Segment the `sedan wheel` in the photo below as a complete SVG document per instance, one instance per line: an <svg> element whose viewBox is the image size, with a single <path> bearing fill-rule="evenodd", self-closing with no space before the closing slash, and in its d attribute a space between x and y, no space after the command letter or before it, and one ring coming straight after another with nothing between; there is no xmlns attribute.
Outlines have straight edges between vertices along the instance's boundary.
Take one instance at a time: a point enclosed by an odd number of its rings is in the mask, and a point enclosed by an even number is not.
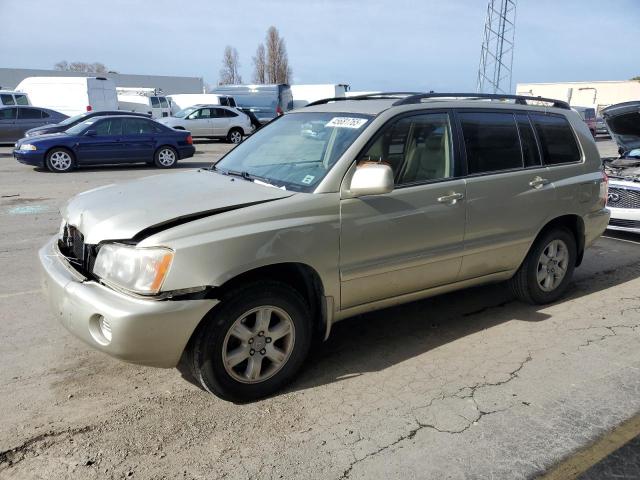
<svg viewBox="0 0 640 480"><path fill-rule="evenodd" d="M235 129L229 133L228 138L230 143L235 144L239 144L242 140L243 136L241 132L239 130Z"/></svg>
<svg viewBox="0 0 640 480"><path fill-rule="evenodd" d="M58 173L62 173L67 172L73 169L73 159L70 153L63 149L53 149L47 156L46 162L47 166L50 171Z"/></svg>
<svg viewBox="0 0 640 480"><path fill-rule="evenodd" d="M177 153L173 148L169 147L162 147L156 152L155 159L155 164L160 168L170 168L174 166L177 162Z"/></svg>

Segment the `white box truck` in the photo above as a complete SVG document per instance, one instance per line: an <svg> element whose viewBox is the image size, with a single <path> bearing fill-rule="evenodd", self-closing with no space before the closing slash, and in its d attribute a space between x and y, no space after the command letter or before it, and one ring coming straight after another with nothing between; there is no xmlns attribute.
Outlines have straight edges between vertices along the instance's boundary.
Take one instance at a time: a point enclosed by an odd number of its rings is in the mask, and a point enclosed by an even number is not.
<svg viewBox="0 0 640 480"><path fill-rule="evenodd" d="M113 80L102 77L28 77L21 81L16 88L17 91L27 93L32 105L52 109L67 115L72 116L89 111L118 110L118 103L115 84Z"/></svg>
<svg viewBox="0 0 640 480"><path fill-rule="evenodd" d="M302 108L308 104L318 100L329 98L340 98L344 97L350 86L346 84L301 84L299 85L292 85L290 86L293 98L293 108Z"/></svg>
<svg viewBox="0 0 640 480"><path fill-rule="evenodd" d="M155 119L170 116L171 112L169 102L159 89L152 88L120 87L116 87L119 111L120 110L149 114Z"/></svg>
<svg viewBox="0 0 640 480"><path fill-rule="evenodd" d="M172 115L183 109L196 105L221 105L233 107L237 107L233 98L229 96L213 94L173 94L167 95L171 108L171 113Z"/></svg>

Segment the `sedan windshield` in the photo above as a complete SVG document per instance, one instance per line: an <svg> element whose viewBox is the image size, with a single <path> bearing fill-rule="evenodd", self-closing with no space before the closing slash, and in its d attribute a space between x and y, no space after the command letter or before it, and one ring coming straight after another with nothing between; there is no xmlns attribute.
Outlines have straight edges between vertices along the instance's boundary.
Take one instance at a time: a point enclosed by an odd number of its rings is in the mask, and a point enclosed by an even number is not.
<svg viewBox="0 0 640 480"><path fill-rule="evenodd" d="M72 135L76 135L81 133L82 132L96 121L94 118L90 118L92 119L85 120L84 122L81 122L76 125L65 130L66 133Z"/></svg>
<svg viewBox="0 0 640 480"><path fill-rule="evenodd" d="M80 120L85 117L88 113L83 113L67 118L58 124L62 126L74 124L76 121Z"/></svg>
<svg viewBox="0 0 640 480"><path fill-rule="evenodd" d="M311 192L330 170L341 156L363 131L372 118L371 116L356 114L306 112L285 115L257 132L239 145L216 164L215 169L224 174L238 174L249 180L257 180L290 190L306 192Z"/></svg>
<svg viewBox="0 0 640 480"><path fill-rule="evenodd" d="M196 110L197 110L197 107L188 107L179 111L172 116L179 118L183 118L185 117Z"/></svg>

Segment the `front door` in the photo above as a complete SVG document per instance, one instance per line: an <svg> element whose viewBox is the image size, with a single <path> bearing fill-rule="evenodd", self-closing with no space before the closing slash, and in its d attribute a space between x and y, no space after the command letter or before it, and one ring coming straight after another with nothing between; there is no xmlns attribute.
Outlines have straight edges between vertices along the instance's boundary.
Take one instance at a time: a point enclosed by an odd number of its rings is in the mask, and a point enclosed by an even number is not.
<svg viewBox="0 0 640 480"><path fill-rule="evenodd" d="M465 223L465 180L455 178L455 158L450 117L445 111L403 117L385 126L357 161L381 161L390 164L394 172L396 188L389 194L341 200L341 240L340 253L341 309L424 290L456 281L461 264Z"/></svg>
<svg viewBox="0 0 640 480"><path fill-rule="evenodd" d="M0 142L13 142L21 138L16 126L17 108L12 107L10 108L4 108L0 109Z"/></svg>
<svg viewBox="0 0 640 480"><path fill-rule="evenodd" d="M88 129L94 131L96 135L87 135L83 136L77 147L77 154L79 162L87 164L91 163L95 164L117 162L122 161L125 156L125 145L123 141L122 130L123 118L113 117L97 121Z"/></svg>
<svg viewBox="0 0 640 480"><path fill-rule="evenodd" d="M205 137L211 137L215 136L213 132L213 127L210 122L212 108L201 108L187 116L185 124L186 129L191 132L192 136Z"/></svg>

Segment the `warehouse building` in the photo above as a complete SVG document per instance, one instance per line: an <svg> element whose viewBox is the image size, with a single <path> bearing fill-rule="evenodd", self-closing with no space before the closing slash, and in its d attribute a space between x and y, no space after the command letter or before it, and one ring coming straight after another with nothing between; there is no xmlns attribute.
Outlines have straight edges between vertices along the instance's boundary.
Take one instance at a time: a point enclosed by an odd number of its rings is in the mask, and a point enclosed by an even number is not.
<svg viewBox="0 0 640 480"><path fill-rule="evenodd" d="M33 77L44 76L48 77L55 76L67 76L71 77L86 76L103 76L113 79L117 87L136 87L159 88L166 94L193 93L204 93L204 83L201 77L164 76L152 75L139 75L112 73L102 74L40 69L28 69L0 68L0 88L8 90L12 90L23 80L28 77Z"/></svg>
<svg viewBox="0 0 640 480"><path fill-rule="evenodd" d="M550 83L518 83L516 89L517 95L524 95L539 96L567 101L573 106L595 106L599 110L609 105L634 100L640 100L640 81L595 81L591 82L572 82Z"/></svg>

